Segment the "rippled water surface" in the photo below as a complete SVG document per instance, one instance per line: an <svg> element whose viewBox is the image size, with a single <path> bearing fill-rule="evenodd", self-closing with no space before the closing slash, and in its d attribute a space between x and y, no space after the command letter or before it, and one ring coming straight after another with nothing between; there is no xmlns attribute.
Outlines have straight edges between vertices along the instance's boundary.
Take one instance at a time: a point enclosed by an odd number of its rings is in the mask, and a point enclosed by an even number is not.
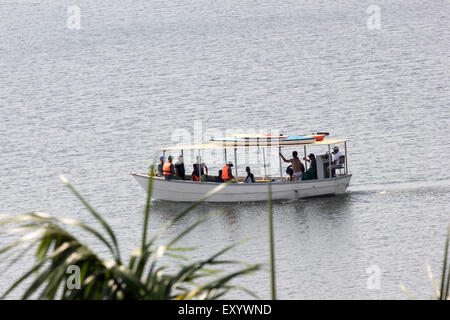
<svg viewBox="0 0 450 320"><path fill-rule="evenodd" d="M449 221L450 159L449 21L450 5L447 1L376 1L381 10L381 30L369 30L366 24L369 1L100 1L81 1L81 30L69 30L66 25L68 1L1 1L0 15L0 213L17 213L38 210L95 223L89 215L56 177L64 173L99 211L103 213L117 233L124 255L138 245L142 221L144 192L129 174L130 170L144 171L161 145L174 143L171 138L175 129L193 130L195 120L201 121L205 142L208 138L206 129L275 129L294 134L325 130L336 137L349 139L348 161L353 177L348 193L342 196L274 203L277 283L279 297L287 299L310 299L407 298L398 285L403 283L416 297L429 298L433 293L424 263L429 263L436 276L440 274L446 228ZM218 248L249 237L250 241L239 247L229 255L251 262L268 262L267 213L265 202L221 205L201 205L165 235L166 240L200 217L221 207L225 214L213 217L186 238L186 246L200 246L194 257L205 257ZM154 201L150 224L154 231L187 205ZM269 276L263 271L240 281L263 298L269 298ZM2 291L32 264L31 258L0 275L0 287ZM380 289L368 289L368 268L378 268L380 272ZM101 245L92 240L92 246L107 256ZM204 156L214 170L217 160ZM246 294L235 292L228 297L245 298Z"/></svg>

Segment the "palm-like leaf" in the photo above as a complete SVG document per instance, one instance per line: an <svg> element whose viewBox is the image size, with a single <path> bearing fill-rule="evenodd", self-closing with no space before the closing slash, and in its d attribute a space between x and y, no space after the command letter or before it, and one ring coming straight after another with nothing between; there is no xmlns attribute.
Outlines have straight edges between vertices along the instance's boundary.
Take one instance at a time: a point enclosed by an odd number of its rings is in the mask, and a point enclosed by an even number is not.
<svg viewBox="0 0 450 320"><path fill-rule="evenodd" d="M450 224L447 230L447 235L445 244L444 249L444 255L440 288L438 283L434 276L428 263L426 264L427 268L428 276L432 284L433 290L434 292L433 299L444 300L450 300L449 290L450 282L450 270L449 255L450 233ZM401 289L410 299L414 298L412 294L407 290L403 284L399 284Z"/></svg>
<svg viewBox="0 0 450 320"><path fill-rule="evenodd" d="M8 216L0 217L0 226L14 224L15 228L7 231L14 234L21 233L25 234L0 250L0 255L12 252L20 253L11 263L17 263L24 252L36 246L36 264L13 284L1 297L4 298L25 281L31 281L21 298L26 299L35 296L40 299L115 299L217 299L233 289L242 290L254 295L244 288L230 285L231 280L259 269L261 265L247 265L237 261L219 260L223 255L236 245L226 247L205 260L192 262L186 257L178 253L194 249L174 247L181 239L205 219L200 219L164 245L156 246L156 242L161 234L204 200L224 188L226 184L219 185L202 199L192 204L167 224L147 242L147 233L150 210L150 203L154 171L152 167L145 210L141 246L133 252L127 266L122 262L117 239L111 227L75 189L63 176L63 181L102 226L103 232L76 220L54 217L41 213L30 213L12 217ZM86 245L77 239L74 234L68 231L66 227L78 227L95 237L108 249L111 255L112 260L103 260ZM67 285L72 279L67 270L71 266L78 266L80 271L79 277L80 289ZM167 272L168 266L159 262L162 256L174 257L178 263L178 271ZM232 264L238 266L236 271L220 276L221 269L210 269ZM201 284L194 283L198 279L204 279ZM106 232L107 238L102 233Z"/></svg>
<svg viewBox="0 0 450 320"><path fill-rule="evenodd" d="M444 259L443 264L441 281L441 285L439 297L440 300L446 300L450 299L449 293L450 279L450 265L448 261L449 244L450 240L450 226L449 224L447 231L447 235L445 245Z"/></svg>

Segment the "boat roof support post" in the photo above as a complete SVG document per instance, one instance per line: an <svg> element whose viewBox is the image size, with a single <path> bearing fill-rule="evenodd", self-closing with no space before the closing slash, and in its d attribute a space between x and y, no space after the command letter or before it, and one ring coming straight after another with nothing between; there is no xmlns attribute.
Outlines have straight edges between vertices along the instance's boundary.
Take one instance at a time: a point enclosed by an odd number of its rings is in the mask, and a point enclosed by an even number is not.
<svg viewBox="0 0 450 320"><path fill-rule="evenodd" d="M347 144L348 143L344 142L345 160L345 171L344 169L345 174L348 174L348 169L347 154Z"/></svg>
<svg viewBox="0 0 450 320"><path fill-rule="evenodd" d="M237 148L234 148L234 152L235 164L235 173L236 177L235 178L235 182L238 183L238 173L237 158Z"/></svg>
<svg viewBox="0 0 450 320"><path fill-rule="evenodd" d="M281 155L280 155L279 156L280 175L280 179L283 183L282 167L282 164ZM279 149L279 153L281 154L281 148L280 146Z"/></svg>
<svg viewBox="0 0 450 320"><path fill-rule="evenodd" d="M328 157L329 167L328 165L329 178L331 181L332 177L331 160L331 146L332 145L328 144Z"/></svg>
<svg viewBox="0 0 450 320"><path fill-rule="evenodd" d="M307 155L306 146L304 146L304 155L305 169L306 171L308 168L308 163L306 159Z"/></svg>
<svg viewBox="0 0 450 320"><path fill-rule="evenodd" d="M199 182L200 184L202 179L201 170L201 149L197 150L199 151L198 160L198 170L199 178Z"/></svg>
<svg viewBox="0 0 450 320"><path fill-rule="evenodd" d="M263 153L263 157L264 173L264 180L267 176L266 165L265 152L265 148L263 147L262 149Z"/></svg>
<svg viewBox="0 0 450 320"><path fill-rule="evenodd" d="M227 150L228 149L224 148L224 162L226 166L227 164Z"/></svg>

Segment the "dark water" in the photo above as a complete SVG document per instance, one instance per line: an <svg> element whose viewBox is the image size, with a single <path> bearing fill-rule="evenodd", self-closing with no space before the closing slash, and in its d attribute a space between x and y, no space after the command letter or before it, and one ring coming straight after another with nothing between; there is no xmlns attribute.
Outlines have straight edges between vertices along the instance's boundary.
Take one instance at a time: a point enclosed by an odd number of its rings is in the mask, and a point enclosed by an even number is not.
<svg viewBox="0 0 450 320"><path fill-rule="evenodd" d="M81 30L71 30L66 27L68 1L1 1L0 13L0 213L18 213L36 210L93 222L89 215L56 177L64 173L108 220L118 235L125 255L138 245L142 221L144 192L128 173L132 170L144 171L160 145L172 144L173 130L181 128L193 133L194 120L201 121L205 141L209 138L207 130L248 130L273 129L295 134L324 130L339 138L348 138L349 169L354 175L347 195L274 204L278 297L289 299L407 298L398 285L403 284L418 298L430 298L433 292L424 263L429 262L434 275L440 274L446 228L449 221L450 172L449 168L450 108L449 82L450 60L449 3L445 1L377 1L381 11L381 30L369 30L366 25L368 1L171 1L128 1L81 1ZM249 262L268 262L266 203L215 206L203 204L166 234L163 239L169 238L203 215L223 206L225 213L209 220L186 239L186 246L200 246L194 257L204 257L221 247L248 237L250 241L229 254ZM186 205L155 201L150 223L152 230L156 230ZM264 270L240 282L264 298L269 298L269 275ZM32 258L0 275L0 287L2 291L32 264ZM380 289L368 289L369 268L380 270ZM107 256L103 248L92 240L92 246ZM230 297L248 297L236 291ZM205 158L212 167L216 160Z"/></svg>

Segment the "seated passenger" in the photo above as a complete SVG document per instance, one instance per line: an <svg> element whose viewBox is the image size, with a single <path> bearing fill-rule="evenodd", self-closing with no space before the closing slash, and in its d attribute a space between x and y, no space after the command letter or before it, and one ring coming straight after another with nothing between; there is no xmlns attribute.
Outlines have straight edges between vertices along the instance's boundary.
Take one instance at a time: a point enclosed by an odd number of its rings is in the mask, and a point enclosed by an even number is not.
<svg viewBox="0 0 450 320"><path fill-rule="evenodd" d="M208 172L208 168L204 162L201 162L200 164L201 158L202 157L198 156L196 157L197 161L194 165L201 168L196 170L199 170L201 174L201 177L202 181L207 181ZM205 174L206 171L206 176Z"/></svg>
<svg viewBox="0 0 450 320"><path fill-rule="evenodd" d="M339 148L340 147L337 146L333 147L333 151L332 153L333 155L332 164L331 166L329 169L327 166L327 172L329 178L330 173L330 169L331 167L333 177L335 176L335 169L338 168L342 168L344 167L345 157L339 150Z"/></svg>
<svg viewBox="0 0 450 320"><path fill-rule="evenodd" d="M310 167L303 175L302 180L306 180L317 179L317 166L316 162L315 155L311 153L308 157L309 158L302 158L305 160L309 162L310 162Z"/></svg>
<svg viewBox="0 0 450 320"><path fill-rule="evenodd" d="M162 177L163 175L164 158L162 155L160 158L160 162L157 167L157 176L158 176Z"/></svg>
<svg viewBox="0 0 450 320"><path fill-rule="evenodd" d="M222 170L219 170L218 172L218 176L216 178L216 182L221 183L223 183L224 182L222 178Z"/></svg>
<svg viewBox="0 0 450 320"><path fill-rule="evenodd" d="M176 176L180 178L181 180L185 180L185 169L183 160L183 156L180 155L178 158L178 160L175 164L175 168Z"/></svg>
<svg viewBox="0 0 450 320"><path fill-rule="evenodd" d="M229 161L226 166L223 167L222 172L222 180L225 182L233 179L232 171L231 167L233 167L233 165L231 161Z"/></svg>
<svg viewBox="0 0 450 320"><path fill-rule="evenodd" d="M254 175L250 172L250 167L247 166L246 168L247 176L245 180L245 183L255 183Z"/></svg>
<svg viewBox="0 0 450 320"><path fill-rule="evenodd" d="M172 156L169 156L168 158L168 162L165 163L163 167L163 173L164 177L166 180L170 180L174 177L175 173L174 166L172 163Z"/></svg>
<svg viewBox="0 0 450 320"><path fill-rule="evenodd" d="M198 165L197 167L194 163L193 167L193 171L191 175L191 181L198 181L196 182L200 181L199 171L198 170Z"/></svg>

